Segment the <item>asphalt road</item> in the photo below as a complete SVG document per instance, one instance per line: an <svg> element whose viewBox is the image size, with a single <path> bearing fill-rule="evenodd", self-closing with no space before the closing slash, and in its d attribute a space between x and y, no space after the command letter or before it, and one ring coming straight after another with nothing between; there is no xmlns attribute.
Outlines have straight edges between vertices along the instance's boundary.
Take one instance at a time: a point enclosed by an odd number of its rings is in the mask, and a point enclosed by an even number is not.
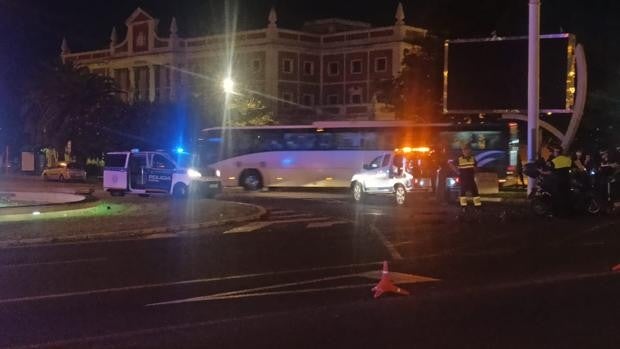
<svg viewBox="0 0 620 349"><path fill-rule="evenodd" d="M260 221L209 229L197 236L162 236L149 239L31 246L0 250L0 347L115 348L296 347L547 347L619 347L620 277L609 272L611 266L620 262L620 244L616 217L597 219L581 217L565 220L534 219L520 206L490 203L479 213L460 214L453 206L440 206L429 197L418 194L410 207L397 208L381 198L356 206L342 193L290 192L247 193L232 191L220 199L257 203L269 209L269 216ZM412 295L373 299L370 289L377 282L381 261L389 260L393 279Z"/></svg>

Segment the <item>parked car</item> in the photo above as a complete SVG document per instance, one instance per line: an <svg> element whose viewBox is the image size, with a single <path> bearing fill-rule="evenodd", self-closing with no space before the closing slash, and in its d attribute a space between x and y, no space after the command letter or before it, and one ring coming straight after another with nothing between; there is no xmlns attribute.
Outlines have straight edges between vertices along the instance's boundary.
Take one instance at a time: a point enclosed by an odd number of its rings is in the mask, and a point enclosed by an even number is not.
<svg viewBox="0 0 620 349"><path fill-rule="evenodd" d="M68 181L72 180L77 181L86 181L86 172L80 165L76 163L72 163L60 162L56 166L47 168L43 170L42 176L45 181L52 180L57 180L60 182Z"/></svg>

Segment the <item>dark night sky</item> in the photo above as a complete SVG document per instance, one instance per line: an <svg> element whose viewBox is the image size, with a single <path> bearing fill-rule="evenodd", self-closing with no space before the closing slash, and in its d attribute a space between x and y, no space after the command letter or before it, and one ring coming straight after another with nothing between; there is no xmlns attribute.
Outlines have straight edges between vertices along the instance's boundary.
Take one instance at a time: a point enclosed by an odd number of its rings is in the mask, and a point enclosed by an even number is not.
<svg viewBox="0 0 620 349"><path fill-rule="evenodd" d="M106 47L112 26L116 26L122 36L124 32L124 21L138 5L160 19L160 34L167 35L170 18L176 15L181 35L191 35L222 32L225 24L224 0L0 0L0 95L8 83L2 76L25 63L30 64L49 61L58 55L61 38L65 35L73 51ZM620 2L613 0L542 0L542 33L565 31L577 34L578 40L585 45L591 74L590 89L603 90L617 81L620 64L620 23L617 19L620 14ZM527 0L403 0L407 24L427 28L441 37L485 37L495 30L500 35L527 35ZM281 27L298 28L305 20L329 17L340 17L371 22L377 25L392 24L397 1L389 0L346 1L342 0L229 0L230 7L235 7L239 30L265 27L268 9L275 4Z"/></svg>

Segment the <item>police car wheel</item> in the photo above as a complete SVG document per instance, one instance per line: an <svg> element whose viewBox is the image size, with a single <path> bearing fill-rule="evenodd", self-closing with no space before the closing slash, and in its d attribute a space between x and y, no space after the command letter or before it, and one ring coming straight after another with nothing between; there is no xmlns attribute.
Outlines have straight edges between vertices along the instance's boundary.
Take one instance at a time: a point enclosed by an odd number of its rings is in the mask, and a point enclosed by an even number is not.
<svg viewBox="0 0 620 349"><path fill-rule="evenodd" d="M354 202L359 203L363 201L364 199L364 193L362 184L358 182L355 182L352 187L351 190L351 194Z"/></svg>
<svg viewBox="0 0 620 349"><path fill-rule="evenodd" d="M397 205L401 206L405 205L405 204L407 200L407 192L404 186L398 184L395 188L395 201Z"/></svg>
<svg viewBox="0 0 620 349"><path fill-rule="evenodd" d="M181 183L177 183L174 187L173 190L173 197L176 198L186 198L188 194L188 188L185 184Z"/></svg>

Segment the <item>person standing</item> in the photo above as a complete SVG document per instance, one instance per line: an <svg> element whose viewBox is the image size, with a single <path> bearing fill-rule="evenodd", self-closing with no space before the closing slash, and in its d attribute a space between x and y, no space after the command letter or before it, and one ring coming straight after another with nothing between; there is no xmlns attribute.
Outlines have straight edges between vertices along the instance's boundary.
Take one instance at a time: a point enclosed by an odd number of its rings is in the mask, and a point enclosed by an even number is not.
<svg viewBox="0 0 620 349"><path fill-rule="evenodd" d="M456 167L452 162L452 165L459 176L460 190L459 202L461 207L467 207L467 193L469 192L473 198L474 207L481 207L481 199L479 195L477 185L475 181L475 172L477 167L477 163L469 145L464 145L462 149L462 155L457 158Z"/></svg>
<svg viewBox="0 0 620 349"><path fill-rule="evenodd" d="M571 200L571 188L570 171L572 166L572 162L571 158L563 154L563 150L559 145L553 149L553 157L550 163L551 171L554 177L555 187L553 195L552 193L554 214L559 215L570 214Z"/></svg>
<svg viewBox="0 0 620 349"><path fill-rule="evenodd" d="M523 165L520 153L518 151L517 154L516 166L517 180L517 187L520 185L525 187L524 177L523 170ZM520 180L520 184L519 183Z"/></svg>

